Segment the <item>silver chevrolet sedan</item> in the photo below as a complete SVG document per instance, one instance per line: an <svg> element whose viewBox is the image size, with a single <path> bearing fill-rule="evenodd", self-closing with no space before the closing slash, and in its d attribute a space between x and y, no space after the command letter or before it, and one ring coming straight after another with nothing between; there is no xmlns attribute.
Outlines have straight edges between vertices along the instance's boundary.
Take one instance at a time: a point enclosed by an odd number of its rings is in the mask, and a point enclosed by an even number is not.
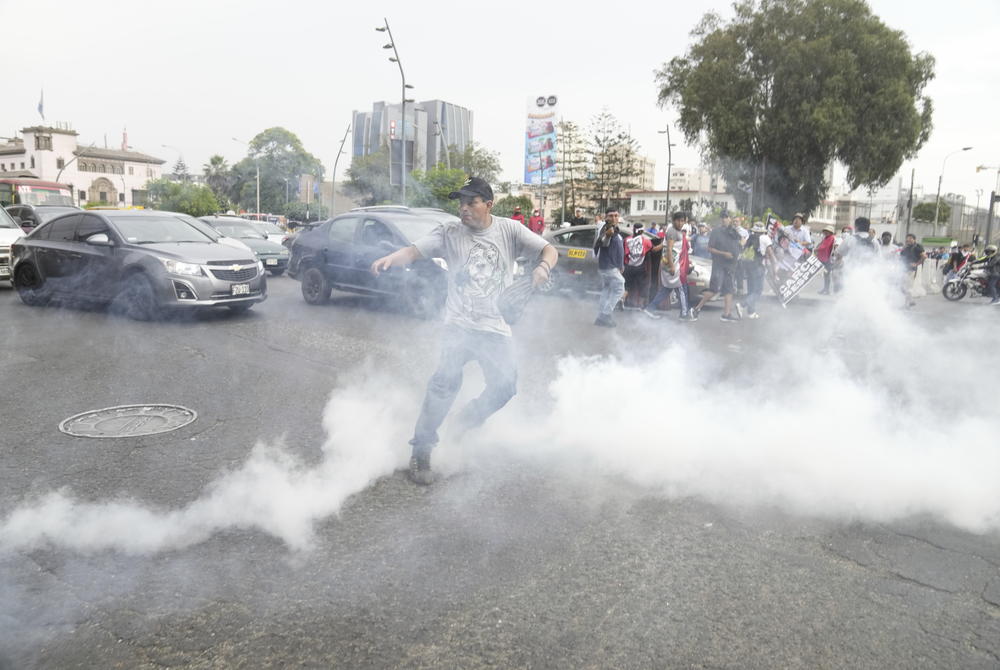
<svg viewBox="0 0 1000 670"><path fill-rule="evenodd" d="M50 220L11 246L13 284L23 302L29 305L44 305L54 300L105 303L114 311L138 320L148 320L170 311L223 306L240 313L267 298L267 286L263 268L250 249L238 241L222 237L209 226L186 214L149 210L94 210L67 214Z"/></svg>

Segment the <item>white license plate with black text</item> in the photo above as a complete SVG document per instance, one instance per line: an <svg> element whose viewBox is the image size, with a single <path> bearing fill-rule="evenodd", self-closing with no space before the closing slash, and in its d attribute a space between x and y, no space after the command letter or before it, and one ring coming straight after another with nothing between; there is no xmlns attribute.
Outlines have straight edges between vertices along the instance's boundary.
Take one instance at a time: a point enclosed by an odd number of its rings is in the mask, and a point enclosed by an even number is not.
<svg viewBox="0 0 1000 670"><path fill-rule="evenodd" d="M231 287L231 295L249 295L250 291L250 285L245 283L243 284L233 284Z"/></svg>
<svg viewBox="0 0 1000 670"><path fill-rule="evenodd" d="M278 261L278 259L274 258L269 258L265 260L265 264L269 266L277 265Z"/></svg>

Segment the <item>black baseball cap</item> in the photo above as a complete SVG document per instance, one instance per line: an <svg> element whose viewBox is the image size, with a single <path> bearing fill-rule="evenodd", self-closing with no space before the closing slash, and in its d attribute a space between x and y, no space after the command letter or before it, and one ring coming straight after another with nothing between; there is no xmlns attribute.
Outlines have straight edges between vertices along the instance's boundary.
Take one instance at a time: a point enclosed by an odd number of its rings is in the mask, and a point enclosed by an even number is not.
<svg viewBox="0 0 1000 670"><path fill-rule="evenodd" d="M486 181L477 177L470 177L459 190L451 192L448 197L451 199L457 199L463 196L472 197L479 196L485 201L492 201L494 197L492 189Z"/></svg>

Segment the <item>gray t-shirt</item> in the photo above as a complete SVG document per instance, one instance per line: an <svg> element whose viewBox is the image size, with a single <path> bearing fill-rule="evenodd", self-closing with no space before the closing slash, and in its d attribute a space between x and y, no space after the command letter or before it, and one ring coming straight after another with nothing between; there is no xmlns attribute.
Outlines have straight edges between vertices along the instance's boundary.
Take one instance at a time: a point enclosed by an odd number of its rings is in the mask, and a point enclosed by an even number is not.
<svg viewBox="0 0 1000 670"><path fill-rule="evenodd" d="M484 230L474 230L459 222L444 222L428 235L414 242L416 248L424 258L442 257L448 265L448 290L445 322L471 330L491 332L509 336L512 332L497 308L497 301L500 294L512 281L516 258L526 258L530 267L548 242L518 222L507 218L492 216L492 224Z"/></svg>

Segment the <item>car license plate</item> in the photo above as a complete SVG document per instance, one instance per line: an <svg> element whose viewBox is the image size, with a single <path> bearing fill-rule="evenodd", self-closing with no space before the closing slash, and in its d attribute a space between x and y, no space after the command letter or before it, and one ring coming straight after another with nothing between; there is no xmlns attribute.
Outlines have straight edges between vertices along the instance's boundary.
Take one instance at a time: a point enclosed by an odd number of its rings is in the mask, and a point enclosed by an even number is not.
<svg viewBox="0 0 1000 670"><path fill-rule="evenodd" d="M587 254L587 249L570 249L566 251L569 258L577 258L581 259L586 258Z"/></svg>
<svg viewBox="0 0 1000 670"><path fill-rule="evenodd" d="M9 268L5 267L0 267L0 277L7 277L11 274Z"/></svg>
<svg viewBox="0 0 1000 670"><path fill-rule="evenodd" d="M269 258L265 260L265 265L266 265L270 266L277 265L279 259L275 258Z"/></svg>
<svg viewBox="0 0 1000 670"><path fill-rule="evenodd" d="M249 284L233 284L231 287L231 295L249 295L250 291L250 287Z"/></svg>

